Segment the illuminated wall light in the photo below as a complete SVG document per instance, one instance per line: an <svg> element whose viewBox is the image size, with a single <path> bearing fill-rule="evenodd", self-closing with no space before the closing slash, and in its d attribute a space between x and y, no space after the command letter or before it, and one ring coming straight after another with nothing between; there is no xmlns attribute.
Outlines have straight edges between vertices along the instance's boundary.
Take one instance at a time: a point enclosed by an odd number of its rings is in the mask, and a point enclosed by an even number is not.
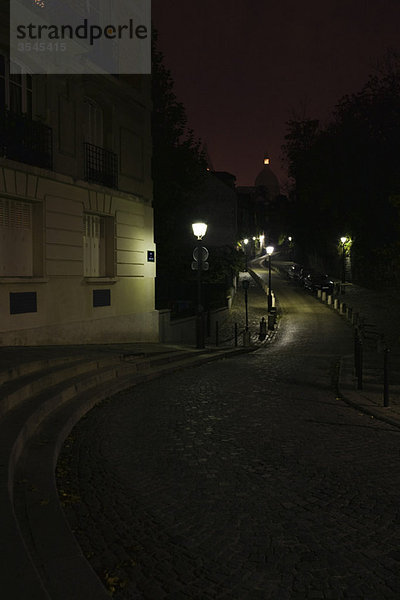
<svg viewBox="0 0 400 600"><path fill-rule="evenodd" d="M270 161L270 159L268 158L264 158L264 165L269 165Z"/></svg>

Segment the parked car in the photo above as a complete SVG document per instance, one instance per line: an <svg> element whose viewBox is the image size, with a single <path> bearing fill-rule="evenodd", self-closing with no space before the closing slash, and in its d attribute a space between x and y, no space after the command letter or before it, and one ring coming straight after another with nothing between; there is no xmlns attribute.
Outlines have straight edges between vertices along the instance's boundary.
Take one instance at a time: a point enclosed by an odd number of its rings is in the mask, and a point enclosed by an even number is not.
<svg viewBox="0 0 400 600"><path fill-rule="evenodd" d="M309 272L303 279L303 283L305 288L313 292L319 290L327 292L329 294L333 294L334 282L325 274L317 273L313 272Z"/></svg>
<svg viewBox="0 0 400 600"><path fill-rule="evenodd" d="M303 268L302 265L296 264L296 263L292 265L291 265L288 270L288 276L290 279L298 281L300 278L301 273Z"/></svg>

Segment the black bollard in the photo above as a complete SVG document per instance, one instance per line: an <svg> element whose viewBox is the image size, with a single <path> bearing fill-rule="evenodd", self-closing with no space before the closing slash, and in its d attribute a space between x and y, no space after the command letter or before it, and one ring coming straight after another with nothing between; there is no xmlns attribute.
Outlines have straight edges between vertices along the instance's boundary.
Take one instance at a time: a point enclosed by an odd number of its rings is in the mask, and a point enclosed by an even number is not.
<svg viewBox="0 0 400 600"><path fill-rule="evenodd" d="M359 329L355 328L354 333L354 371L356 378L358 375L358 336L359 338L358 330Z"/></svg>
<svg viewBox="0 0 400 600"><path fill-rule="evenodd" d="M389 372L388 374L389 368L389 349L385 347L384 352L384 395L383 393L384 399L384 407L389 407L390 403L389 396Z"/></svg>
<svg viewBox="0 0 400 600"><path fill-rule="evenodd" d="M264 317L262 317L262 319L260 322L260 326L259 339L260 341L265 339L267 330L267 324Z"/></svg>
<svg viewBox="0 0 400 600"><path fill-rule="evenodd" d="M362 391L363 387L363 345L361 340L358 336L358 341L357 346L358 350L357 351L358 364L357 369L357 389Z"/></svg>
<svg viewBox="0 0 400 600"><path fill-rule="evenodd" d="M239 346L238 345L238 326L236 322L235 321L234 328L234 333L235 347Z"/></svg>

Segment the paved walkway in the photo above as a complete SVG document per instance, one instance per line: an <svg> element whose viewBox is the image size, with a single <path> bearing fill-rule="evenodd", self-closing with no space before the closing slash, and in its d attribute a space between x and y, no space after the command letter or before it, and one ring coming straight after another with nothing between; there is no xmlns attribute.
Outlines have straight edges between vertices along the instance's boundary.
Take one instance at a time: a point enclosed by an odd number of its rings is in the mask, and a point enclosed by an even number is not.
<svg viewBox="0 0 400 600"><path fill-rule="evenodd" d="M334 392L335 369L340 355L352 353L351 327L335 313L285 280L278 289L283 313L274 344L247 355L174 374L121 394L91 412L72 432L59 463L59 484L64 493L66 513L88 559L116 600L388 600L398 598L400 563L398 546L400 466L398 456L399 429L370 418L342 402Z"/></svg>
<svg viewBox="0 0 400 600"><path fill-rule="evenodd" d="M375 341L371 344L366 340L364 347L363 382L363 390L357 389L357 383L354 366L354 354L342 355L339 385L340 393L352 406L357 407L370 415L400 427L400 329L399 292L392 290L385 291L371 290L352 283L347 283L344 287L345 291L338 296L339 300L353 309L353 313L358 312L360 316L367 324L367 329L372 331L376 334ZM383 407L383 366L384 356L383 352L385 347L390 348L389 361L389 407ZM284 274L291 263L287 261L277 261L280 272ZM377 347L376 342L377 338L381 340ZM347 320L342 314L341 319ZM333 311L332 307L326 309ZM293 282L293 286L299 285Z"/></svg>

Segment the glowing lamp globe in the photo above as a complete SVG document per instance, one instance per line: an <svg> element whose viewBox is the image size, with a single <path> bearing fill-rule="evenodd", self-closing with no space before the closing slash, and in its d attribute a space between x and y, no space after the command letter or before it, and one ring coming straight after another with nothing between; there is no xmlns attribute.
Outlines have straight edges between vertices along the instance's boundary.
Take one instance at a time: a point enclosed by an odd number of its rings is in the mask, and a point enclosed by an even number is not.
<svg viewBox="0 0 400 600"><path fill-rule="evenodd" d="M274 252L274 247L272 246L267 246L266 249L267 254L270 255Z"/></svg>
<svg viewBox="0 0 400 600"><path fill-rule="evenodd" d="M194 235L196 236L198 240L201 240L206 233L207 229L207 224L202 222L197 222L192 224L192 227Z"/></svg>

